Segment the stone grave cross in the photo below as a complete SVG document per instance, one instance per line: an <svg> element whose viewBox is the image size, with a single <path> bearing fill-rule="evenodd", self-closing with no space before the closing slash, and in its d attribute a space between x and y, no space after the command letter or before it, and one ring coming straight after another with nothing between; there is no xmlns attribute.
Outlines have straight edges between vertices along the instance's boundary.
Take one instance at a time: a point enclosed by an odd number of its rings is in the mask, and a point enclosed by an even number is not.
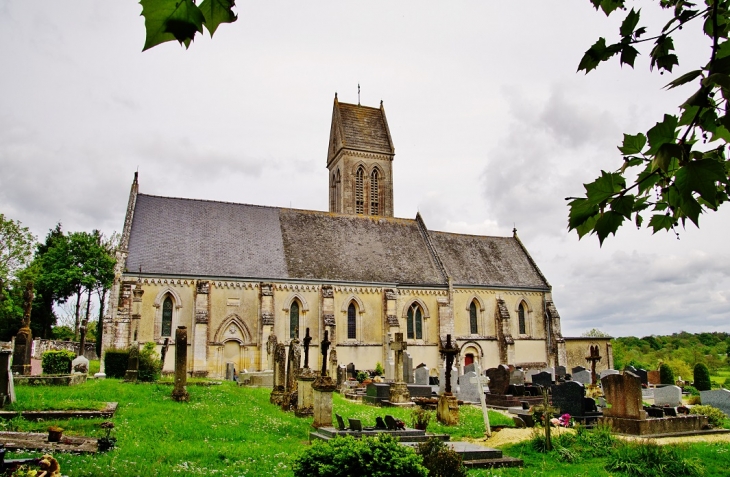
<svg viewBox="0 0 730 477"><path fill-rule="evenodd" d="M470 378L470 383L476 383L478 387L478 391L480 396L480 402L483 414L483 415L487 437L491 437L491 428L489 420L488 411L486 405L485 398L484 385L489 383L489 378L481 374L481 369L478 363L475 363L475 371L478 376Z"/></svg>
<svg viewBox="0 0 730 477"><path fill-rule="evenodd" d="M304 358L304 368L309 369L309 346L312 339L310 335L310 330L307 326L305 336L303 340ZM325 361L324 357L322 361Z"/></svg>
<svg viewBox="0 0 730 477"><path fill-rule="evenodd" d="M323 339L320 344L321 345L322 361L321 376L328 376L327 371L327 354L329 347L331 343L328 339L328 330L325 330Z"/></svg>
<svg viewBox="0 0 730 477"><path fill-rule="evenodd" d="M445 358L446 362L445 377L445 394L451 394L452 390L451 385L451 372L453 365L455 357L459 352L459 348L451 343L451 336L452 335L448 334L445 346L441 349L441 353Z"/></svg>
<svg viewBox="0 0 730 477"><path fill-rule="evenodd" d="M596 344L589 347L590 355L585 358L591 363L591 380L593 385L597 385L596 363L602 359L600 355L599 348Z"/></svg>
<svg viewBox="0 0 730 477"><path fill-rule="evenodd" d="M403 370L403 353L407 348L407 343L403 339L403 333L395 333L395 341L392 343L391 348L395 353L395 367L396 381L399 382L403 380L404 373Z"/></svg>

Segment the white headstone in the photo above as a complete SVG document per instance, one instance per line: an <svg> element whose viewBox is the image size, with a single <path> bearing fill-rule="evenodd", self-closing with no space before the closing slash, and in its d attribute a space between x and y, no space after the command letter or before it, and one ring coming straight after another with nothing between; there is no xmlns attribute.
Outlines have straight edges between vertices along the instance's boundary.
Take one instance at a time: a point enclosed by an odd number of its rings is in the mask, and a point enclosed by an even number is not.
<svg viewBox="0 0 730 477"><path fill-rule="evenodd" d="M525 373L520 369L515 369L511 372L510 377L510 384L513 385L524 385L525 383Z"/></svg>
<svg viewBox="0 0 730 477"><path fill-rule="evenodd" d="M429 385L429 369L425 366L420 366L415 369L414 375L415 373L415 384L420 385Z"/></svg>
<svg viewBox="0 0 730 477"><path fill-rule="evenodd" d="M581 383L585 385L592 384L592 380L591 371L587 370L583 370L577 372L572 375L572 380Z"/></svg>
<svg viewBox="0 0 730 477"><path fill-rule="evenodd" d="M682 392L680 387L672 385L668 386L658 387L654 389L654 403L658 406L665 406L676 407L682 405Z"/></svg>
<svg viewBox="0 0 730 477"><path fill-rule="evenodd" d="M79 355L72 361L71 365L72 373L75 374L88 374L89 368L89 361L84 355Z"/></svg>
<svg viewBox="0 0 730 477"><path fill-rule="evenodd" d="M480 402L478 387L477 376L476 372L470 371L459 377L459 390L457 394L458 399L467 402Z"/></svg>
<svg viewBox="0 0 730 477"><path fill-rule="evenodd" d="M703 405L710 405L723 411L726 415L730 416L730 390L724 389L718 389L720 390L700 391L700 397Z"/></svg>

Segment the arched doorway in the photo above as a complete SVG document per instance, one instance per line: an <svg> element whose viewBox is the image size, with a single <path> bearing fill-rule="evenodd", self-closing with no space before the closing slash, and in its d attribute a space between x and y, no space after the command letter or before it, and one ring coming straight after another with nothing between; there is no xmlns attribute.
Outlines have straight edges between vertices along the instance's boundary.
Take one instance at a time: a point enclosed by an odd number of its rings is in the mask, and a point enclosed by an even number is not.
<svg viewBox="0 0 730 477"><path fill-rule="evenodd" d="M472 353L466 353L464 359L464 366L467 366L474 363L474 354Z"/></svg>

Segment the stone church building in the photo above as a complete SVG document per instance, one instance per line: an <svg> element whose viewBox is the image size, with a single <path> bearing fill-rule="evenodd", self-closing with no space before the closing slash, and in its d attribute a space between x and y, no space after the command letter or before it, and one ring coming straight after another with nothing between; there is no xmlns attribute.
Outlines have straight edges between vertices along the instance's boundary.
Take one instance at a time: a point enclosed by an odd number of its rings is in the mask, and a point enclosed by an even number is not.
<svg viewBox="0 0 730 477"><path fill-rule="evenodd" d="M104 349L128 347L133 341L170 345L164 370L172 370L175 327L188 327L189 368L195 375L224 376L227 362L249 371L271 369L273 340L287 344L295 337L302 339L307 328L312 336L310 367L321 366L319 343L327 329L338 363L354 363L357 369L374 369L379 362L387 369L393 358L390 346L396 332L403 333L414 364L425 363L430 369L442 366L439 349L449 333L460 349L459 366L478 361L484 369L504 363L531 368L566 364L566 356L559 315L552 300L551 287L516 234L510 237L471 236L430 230L419 213L414 219L394 218L392 165L395 151L382 102L379 108L340 103L335 96L326 164L329 176L329 212L156 196L141 193L136 173L132 184L118 258L118 267L104 326Z"/></svg>

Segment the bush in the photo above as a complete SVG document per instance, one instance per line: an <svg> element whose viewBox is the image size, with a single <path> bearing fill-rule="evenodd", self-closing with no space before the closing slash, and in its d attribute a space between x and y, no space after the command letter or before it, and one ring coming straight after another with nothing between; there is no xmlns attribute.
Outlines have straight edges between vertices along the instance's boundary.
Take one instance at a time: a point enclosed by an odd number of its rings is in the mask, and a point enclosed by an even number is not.
<svg viewBox="0 0 730 477"><path fill-rule="evenodd" d="M364 371L358 371L356 375L356 378L359 383L361 383L365 380L370 378L369 374Z"/></svg>
<svg viewBox="0 0 730 477"><path fill-rule="evenodd" d="M385 371L382 364L379 362L376 363L375 371L375 375L377 376L381 376L383 375Z"/></svg>
<svg viewBox="0 0 730 477"><path fill-rule="evenodd" d="M429 474L427 470L421 463L421 459L412 448L400 445L395 437L385 434L380 434L376 437L356 439L350 436L334 438L327 442L315 441L312 446L303 450L292 460L292 468L295 477L338 477L361 476L386 477L425 477Z"/></svg>
<svg viewBox="0 0 730 477"><path fill-rule="evenodd" d="M726 416L723 411L719 409L709 405L695 405L690 410L690 414L704 415L708 417L709 423L715 427L720 428L724 427Z"/></svg>
<svg viewBox="0 0 730 477"><path fill-rule="evenodd" d="M467 477L468 473L464 466L462 457L455 451L447 446L444 442L437 438L433 437L424 442L420 443L416 446L416 451L423 459L423 464L428 470L428 475L435 477Z"/></svg>
<svg viewBox="0 0 730 477"><path fill-rule="evenodd" d="M693 460L683 458L677 446L669 445L660 445L644 442L642 443L624 443L615 448L609 453L605 467L610 472L620 472L635 477L652 477L675 476L698 477L703 475L703 468L699 463Z"/></svg>
<svg viewBox="0 0 730 477"><path fill-rule="evenodd" d="M711 382L709 370L705 364L701 363L697 363L694 367L693 373L694 381L694 386L697 390L702 391L707 391L711 389L712 384Z"/></svg>
<svg viewBox="0 0 730 477"><path fill-rule="evenodd" d="M155 344L152 342L147 342L139 352L139 363L138 380L143 381L152 382L158 380L160 377L163 364L158 353L157 353Z"/></svg>
<svg viewBox="0 0 730 477"><path fill-rule="evenodd" d="M699 396L700 394L698 389L693 386L686 386L683 388L683 392L685 392L689 394L691 396Z"/></svg>
<svg viewBox="0 0 730 477"><path fill-rule="evenodd" d="M74 352L67 350L51 350L43 353L42 358L42 369L43 374L53 375L54 374L71 374L71 364L76 355Z"/></svg>
<svg viewBox="0 0 730 477"><path fill-rule="evenodd" d="M129 350L124 350L111 348L106 351L104 359L105 365L105 374L111 378L124 378L127 369L129 357Z"/></svg>
<svg viewBox="0 0 730 477"><path fill-rule="evenodd" d="M674 374L670 366L666 364L661 364L659 371L660 371L660 383L667 385L674 385L675 381Z"/></svg>
<svg viewBox="0 0 730 477"><path fill-rule="evenodd" d="M47 375L62 374L71 374L71 364L76 355L72 351L64 350L50 350L52 351L47 351L42 354L42 372Z"/></svg>

